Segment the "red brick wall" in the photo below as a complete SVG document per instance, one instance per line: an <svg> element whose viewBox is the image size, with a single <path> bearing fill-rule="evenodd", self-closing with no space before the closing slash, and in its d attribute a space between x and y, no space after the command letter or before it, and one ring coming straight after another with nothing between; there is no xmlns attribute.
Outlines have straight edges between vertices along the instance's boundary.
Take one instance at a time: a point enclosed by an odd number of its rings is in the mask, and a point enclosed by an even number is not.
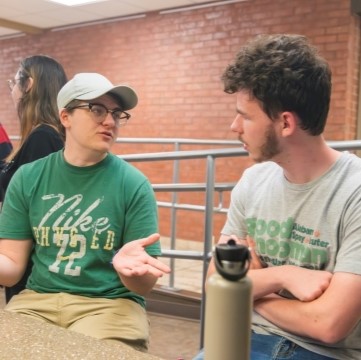
<svg viewBox="0 0 361 360"><path fill-rule="evenodd" d="M102 73L116 83L125 82L134 87L139 95L139 106L132 111L133 117L128 126L122 129L121 137L148 137L222 139L234 140L235 136L228 128L235 114L234 97L223 93L219 78L226 65L230 62L241 45L248 39L259 33L299 33L308 36L330 63L333 73L333 85L332 102L329 119L325 134L327 140L355 139L357 128L357 111L360 44L360 17L351 13L349 0L254 0L245 2L163 15L154 12L141 19L121 21L10 39L0 40L0 93L2 100L0 104L1 120L11 135L18 134L18 125L14 108L6 86L6 79L13 77L20 59L25 56L41 53L55 57L63 64L69 77L78 72L93 71ZM203 214L181 211L178 223L177 236L193 239L202 239ZM251 162L245 159L220 159L217 163L216 181L232 182L238 180L243 168ZM172 163L136 164L156 183L171 182ZM182 163L180 177L183 182L204 182L205 172L203 162L193 160ZM124 144L114 148L117 153L128 153L173 150L172 146L158 145L131 146ZM162 234L169 235L169 210L160 210ZM180 194L180 202L203 203L203 196ZM224 216L215 216L214 234L217 239ZM159 199L169 199L169 195L159 195Z"/></svg>

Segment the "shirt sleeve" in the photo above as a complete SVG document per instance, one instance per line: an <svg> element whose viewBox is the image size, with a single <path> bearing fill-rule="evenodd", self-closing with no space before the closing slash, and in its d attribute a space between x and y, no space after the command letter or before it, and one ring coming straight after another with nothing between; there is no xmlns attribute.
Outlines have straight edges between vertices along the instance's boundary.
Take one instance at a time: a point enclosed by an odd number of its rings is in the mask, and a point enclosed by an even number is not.
<svg viewBox="0 0 361 360"><path fill-rule="evenodd" d="M245 196L248 191L246 188L246 173L245 173L233 189L231 193L231 201L227 215L227 219L225 224L221 232L224 235L235 235L243 240L247 235L247 227L245 221Z"/></svg>
<svg viewBox="0 0 361 360"><path fill-rule="evenodd" d="M29 239L33 238L32 230L29 218L29 208L26 196L24 196L24 189L23 187L26 182L24 182L22 169L19 169L12 178L8 188L0 215L0 238L13 239L19 240L24 239Z"/></svg>

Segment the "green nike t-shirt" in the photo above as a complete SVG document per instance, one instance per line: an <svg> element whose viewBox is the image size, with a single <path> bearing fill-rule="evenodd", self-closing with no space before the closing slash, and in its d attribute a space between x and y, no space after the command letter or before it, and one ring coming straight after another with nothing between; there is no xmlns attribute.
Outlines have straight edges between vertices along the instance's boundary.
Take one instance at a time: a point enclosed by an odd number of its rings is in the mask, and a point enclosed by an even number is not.
<svg viewBox="0 0 361 360"><path fill-rule="evenodd" d="M136 168L112 154L108 154L105 159L95 165L84 167L73 166L64 161L63 152L59 151L35 162L24 165L17 171L9 185L0 216L0 238L15 239L34 239L34 250L32 256L34 266L26 287L41 293L52 293L63 292L92 297L118 298L120 297L131 298L144 306L144 298L130 291L124 287L112 265L112 259L115 254L125 243L148 236L158 231L158 218L156 201L152 187L147 178ZM150 255L156 256L161 254L159 242L146 248Z"/></svg>

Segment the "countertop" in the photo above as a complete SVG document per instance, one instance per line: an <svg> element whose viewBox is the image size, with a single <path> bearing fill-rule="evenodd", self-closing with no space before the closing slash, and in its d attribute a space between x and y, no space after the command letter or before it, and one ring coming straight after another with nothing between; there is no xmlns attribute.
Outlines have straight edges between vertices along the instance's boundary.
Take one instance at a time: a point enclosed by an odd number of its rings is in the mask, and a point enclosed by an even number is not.
<svg viewBox="0 0 361 360"><path fill-rule="evenodd" d="M68 330L62 328L42 321L30 318L26 316L3 310L0 310L0 356L1 360L15 360L19 359L30 360L67 360L71 359L82 360L93 360L105 359L110 360L114 359L119 360L161 360L161 358L134 350L134 349L124 344L110 343Z"/></svg>

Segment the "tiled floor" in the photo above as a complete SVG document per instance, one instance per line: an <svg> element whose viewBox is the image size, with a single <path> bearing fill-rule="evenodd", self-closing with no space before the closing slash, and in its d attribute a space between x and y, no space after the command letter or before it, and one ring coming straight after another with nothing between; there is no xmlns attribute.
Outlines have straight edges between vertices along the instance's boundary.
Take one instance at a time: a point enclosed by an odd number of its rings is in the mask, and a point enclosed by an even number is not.
<svg viewBox="0 0 361 360"><path fill-rule="evenodd" d="M175 360L179 359L190 360L196 355L199 350L200 340L200 322L198 321L169 317L156 314L150 314L151 328L150 353L161 357L167 360ZM201 260L174 259L174 288L191 291L201 294L202 280L203 264ZM198 242L177 240L176 246L177 250L203 251L203 244ZM169 286L169 282L170 276L164 276L158 282L159 285ZM169 239L161 238L162 248L169 249ZM163 258L161 260L169 265L169 259Z"/></svg>
<svg viewBox="0 0 361 360"><path fill-rule="evenodd" d="M198 260L178 259L174 259L174 269L173 274L174 278L174 282L173 286L177 289L189 290L194 292L201 293L202 283L202 279L203 265L202 261ZM177 240L176 245L176 249L179 250L199 251L199 252L203 251L203 244L199 242L190 241L182 240ZM161 285L169 286L170 275L166 275L159 279L157 283ZM161 240L162 248L165 249L169 249L169 238L162 238ZM160 260L169 265L170 263L170 259L164 258Z"/></svg>
<svg viewBox="0 0 361 360"><path fill-rule="evenodd" d="M160 357L166 360L179 360L177 359L191 360L198 351L200 342L200 322L198 321L162 315L160 314L149 313L149 317L151 324L151 333L149 353ZM174 288L188 290L200 293L202 285L202 262L197 260L191 260L175 259L174 276ZM179 240L177 243L177 250L191 250L202 251L202 245L198 243ZM165 276L157 283L165 286L169 286L169 276ZM0 288L0 308L4 307L4 296L3 289ZM161 240L163 248L169 248L167 238ZM169 263L169 259L162 258L162 262Z"/></svg>
<svg viewBox="0 0 361 360"><path fill-rule="evenodd" d="M160 357L166 360L191 360L196 355L199 350L200 338L200 324L198 321L175 318L164 316L157 314L148 314L151 322L151 332L149 353Z"/></svg>

